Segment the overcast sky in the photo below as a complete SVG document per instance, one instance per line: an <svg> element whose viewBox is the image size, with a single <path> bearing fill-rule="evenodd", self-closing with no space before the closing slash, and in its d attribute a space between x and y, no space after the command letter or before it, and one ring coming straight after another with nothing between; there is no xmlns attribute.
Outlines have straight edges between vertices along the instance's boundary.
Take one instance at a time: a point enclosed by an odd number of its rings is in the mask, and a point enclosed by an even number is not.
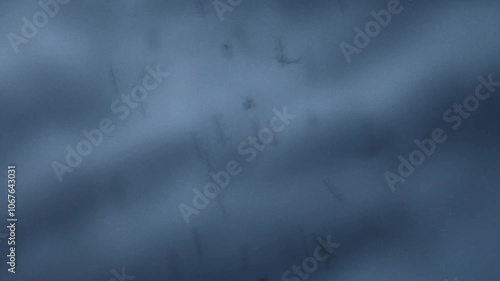
<svg viewBox="0 0 500 281"><path fill-rule="evenodd" d="M17 274L6 272L7 240L0 240L1 280L107 281L113 278L112 270L125 270L138 281L173 280L281 280L283 272L300 263L315 250L317 237L330 237L342 246L310 276L308 280L387 281L497 280L500 275L499 214L500 88L454 131L442 114L474 93L481 75L500 82L500 1L401 1L402 11L348 63L339 46L343 41L354 46L355 27L364 28L373 18L369 11L386 9L389 1L247 0L219 17L211 0L133 1L129 0L69 1L38 32L15 50L7 34L22 36L23 16L32 21L35 13L42 10L37 1L4 1L0 3L0 165L2 222L6 220L6 165L17 165ZM181 203L193 206L193 187L201 190L210 179L208 173L224 170L229 160L237 160L243 169L211 203L187 224L178 208ZM393 193L384 176L385 171L397 172L399 154L407 157L417 147L413 140L429 138L435 128L443 128L448 137L404 183L397 183ZM66 145L75 148L84 137L80 131L96 129L103 118L109 118L116 128L70 173L65 173L60 183L52 165L55 160L65 165ZM113 101L142 83L149 67L170 73L124 121L110 108ZM297 116L250 162L238 152L239 144L268 126L276 110L284 110Z"/></svg>

